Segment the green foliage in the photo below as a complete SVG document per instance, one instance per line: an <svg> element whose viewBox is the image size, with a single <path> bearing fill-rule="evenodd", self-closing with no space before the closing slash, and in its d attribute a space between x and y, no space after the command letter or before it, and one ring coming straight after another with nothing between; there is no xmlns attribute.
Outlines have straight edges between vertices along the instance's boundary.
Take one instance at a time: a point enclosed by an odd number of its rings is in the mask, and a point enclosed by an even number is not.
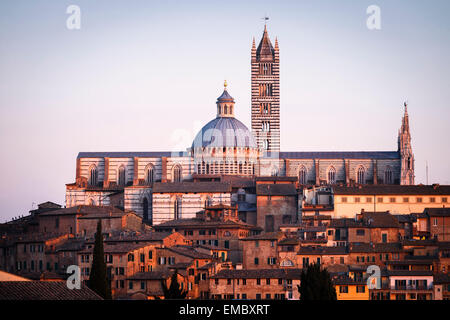
<svg viewBox="0 0 450 320"><path fill-rule="evenodd" d="M89 288L105 299L111 299L111 290L107 276L107 271L104 254L102 230L101 223L100 219L97 224L97 231L95 237L95 242L94 247L93 258L89 280Z"/></svg>
<svg viewBox="0 0 450 320"><path fill-rule="evenodd" d="M337 300L336 291L331 279L330 275L326 269L321 269L320 264L312 264L302 271L301 278L301 282L298 288L300 295L300 300Z"/></svg>
<svg viewBox="0 0 450 320"><path fill-rule="evenodd" d="M167 299L185 299L186 296L188 292L186 287L186 290L182 290L179 283L178 282L178 273L176 269L175 271L171 277L170 287L167 287L167 281L162 280L161 283L164 294L164 298Z"/></svg>

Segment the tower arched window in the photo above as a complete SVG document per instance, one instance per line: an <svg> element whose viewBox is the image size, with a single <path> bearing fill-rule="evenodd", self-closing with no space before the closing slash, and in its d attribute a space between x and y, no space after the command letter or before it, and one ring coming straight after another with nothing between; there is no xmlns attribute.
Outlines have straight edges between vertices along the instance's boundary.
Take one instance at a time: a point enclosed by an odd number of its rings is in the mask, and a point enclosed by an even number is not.
<svg viewBox="0 0 450 320"><path fill-rule="evenodd" d="M392 184L393 182L393 175L392 170L390 166L389 165L386 169L385 174L385 179L384 183L387 184Z"/></svg>
<svg viewBox="0 0 450 320"><path fill-rule="evenodd" d="M360 166L357 170L357 181L355 181L359 184L364 184L366 183L365 176L365 170L363 166Z"/></svg>
<svg viewBox="0 0 450 320"><path fill-rule="evenodd" d="M330 167L328 170L327 177L327 183L330 184L335 184L336 182L336 169L334 167Z"/></svg>
<svg viewBox="0 0 450 320"><path fill-rule="evenodd" d="M174 169L173 170L173 182L181 182L182 178L182 170L180 165L175 165Z"/></svg>
<svg viewBox="0 0 450 320"><path fill-rule="evenodd" d="M148 185L152 184L154 181L154 169L153 165L150 164L146 166L145 173L145 180Z"/></svg>
<svg viewBox="0 0 450 320"><path fill-rule="evenodd" d="M126 182L126 170L124 166L123 165L119 167L118 172L118 185L121 186L125 186Z"/></svg>
<svg viewBox="0 0 450 320"><path fill-rule="evenodd" d="M263 142L263 149L268 150L269 148L269 141L268 139L264 139Z"/></svg>
<svg viewBox="0 0 450 320"><path fill-rule="evenodd" d="M94 186L96 186L98 181L98 171L96 165L92 165L89 169L89 185Z"/></svg>
<svg viewBox="0 0 450 320"><path fill-rule="evenodd" d="M305 185L306 183L306 168L303 166L301 166L299 172L299 174L298 179L300 184Z"/></svg>
<svg viewBox="0 0 450 320"><path fill-rule="evenodd" d="M174 219L176 220L181 218L181 198L177 197L174 201Z"/></svg>
<svg viewBox="0 0 450 320"><path fill-rule="evenodd" d="M228 110L228 108L226 104L224 107L224 114L227 114Z"/></svg>

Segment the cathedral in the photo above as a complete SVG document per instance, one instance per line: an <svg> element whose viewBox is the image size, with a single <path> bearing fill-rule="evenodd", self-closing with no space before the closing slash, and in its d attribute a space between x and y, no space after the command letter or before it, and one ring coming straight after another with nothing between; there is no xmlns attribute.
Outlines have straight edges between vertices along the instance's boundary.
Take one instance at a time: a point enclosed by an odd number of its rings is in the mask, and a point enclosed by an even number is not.
<svg viewBox="0 0 450 320"><path fill-rule="evenodd" d="M404 114L398 136L398 151L360 152L305 152L301 151L287 152L280 150L280 76L279 45L276 38L273 47L266 25L261 39L257 47L254 38L251 50L251 130L234 116L235 100L228 91L226 81L222 93L216 101L216 116L202 128L186 151L172 152L79 152L76 161L76 181L66 185L66 206L70 207L84 204L93 205L115 205L137 213L151 224L159 224L168 220L195 217L196 213L210 206L218 205L239 206L239 212L256 211L255 181L267 177L275 179L295 179L297 187L329 185L387 184L414 185L414 156L412 151L407 106L405 102ZM206 106L205 110L214 110Z"/></svg>

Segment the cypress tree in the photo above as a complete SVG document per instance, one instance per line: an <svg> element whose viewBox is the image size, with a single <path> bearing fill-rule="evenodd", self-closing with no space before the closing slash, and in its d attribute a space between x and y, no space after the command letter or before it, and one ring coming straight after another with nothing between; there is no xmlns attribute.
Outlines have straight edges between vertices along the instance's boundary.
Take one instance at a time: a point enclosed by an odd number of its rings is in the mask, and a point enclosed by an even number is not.
<svg viewBox="0 0 450 320"><path fill-rule="evenodd" d="M167 281L161 280L161 284L163 291L165 300L166 299L185 299L186 296L188 292L186 287L186 290L182 290L179 283L178 282L178 272L179 271L175 270L171 277L170 287L167 287Z"/></svg>
<svg viewBox="0 0 450 320"><path fill-rule="evenodd" d="M331 279L330 275L326 269L321 269L320 264L314 264L310 265L302 271L301 278L301 282L298 288L300 295L300 300L337 300L336 291Z"/></svg>
<svg viewBox="0 0 450 320"><path fill-rule="evenodd" d="M97 227L97 231L95 235L95 241L93 254L93 258L89 280L89 288L96 292L100 296L105 299L111 299L111 290L107 276L107 271L104 254L101 220L98 220Z"/></svg>

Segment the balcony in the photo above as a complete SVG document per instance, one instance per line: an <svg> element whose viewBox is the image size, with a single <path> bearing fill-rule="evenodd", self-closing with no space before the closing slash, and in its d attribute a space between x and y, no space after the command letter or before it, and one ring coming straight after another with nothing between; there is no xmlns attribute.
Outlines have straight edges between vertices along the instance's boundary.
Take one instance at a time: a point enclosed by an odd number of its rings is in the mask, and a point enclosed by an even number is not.
<svg viewBox="0 0 450 320"><path fill-rule="evenodd" d="M394 285L396 286L391 286L391 290L404 291L424 291L433 290L433 285Z"/></svg>

